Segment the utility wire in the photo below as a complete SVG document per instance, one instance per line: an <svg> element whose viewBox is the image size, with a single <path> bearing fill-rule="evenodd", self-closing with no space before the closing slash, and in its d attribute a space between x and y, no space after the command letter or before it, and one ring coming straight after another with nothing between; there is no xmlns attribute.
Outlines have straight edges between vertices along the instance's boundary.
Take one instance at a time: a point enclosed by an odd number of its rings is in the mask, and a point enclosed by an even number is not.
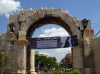
<svg viewBox="0 0 100 74"><path fill-rule="evenodd" d="M43 32L38 29L41 33Z"/></svg>
<svg viewBox="0 0 100 74"><path fill-rule="evenodd" d="M100 31L94 36L96 37Z"/></svg>

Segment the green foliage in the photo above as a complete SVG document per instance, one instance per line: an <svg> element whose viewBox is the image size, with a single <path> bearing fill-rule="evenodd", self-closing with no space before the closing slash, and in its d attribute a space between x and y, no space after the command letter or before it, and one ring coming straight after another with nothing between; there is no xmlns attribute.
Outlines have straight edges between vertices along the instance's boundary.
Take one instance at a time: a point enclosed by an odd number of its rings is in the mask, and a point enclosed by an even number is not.
<svg viewBox="0 0 100 74"><path fill-rule="evenodd" d="M68 71L71 72L73 70L71 69Z"/></svg>
<svg viewBox="0 0 100 74"><path fill-rule="evenodd" d="M57 61L56 63L56 58L54 57L49 57L48 59L48 63L50 67L58 68L59 67Z"/></svg>
<svg viewBox="0 0 100 74"><path fill-rule="evenodd" d="M68 73L65 74L81 74L79 71L75 70L72 71L71 69Z"/></svg>
<svg viewBox="0 0 100 74"><path fill-rule="evenodd" d="M66 69L67 68L67 64L64 63L59 65L61 68L65 68Z"/></svg>
<svg viewBox="0 0 100 74"><path fill-rule="evenodd" d="M51 67L58 68L59 67L56 61L56 58L55 57L51 57L47 58L46 56L38 56L40 57L35 57L35 62L40 63L38 64L42 67L45 65L50 68Z"/></svg>
<svg viewBox="0 0 100 74"><path fill-rule="evenodd" d="M0 73L2 73L4 69L4 68L6 65L9 59L8 56L6 56L0 52Z"/></svg>
<svg viewBox="0 0 100 74"><path fill-rule="evenodd" d="M39 63L42 68L43 66L48 64L47 59L47 57L43 56L39 56Z"/></svg>
<svg viewBox="0 0 100 74"><path fill-rule="evenodd" d="M55 57L51 57L53 58L53 60L57 61Z"/></svg>
<svg viewBox="0 0 100 74"><path fill-rule="evenodd" d="M50 73L51 74L51 68L49 71Z"/></svg>
<svg viewBox="0 0 100 74"><path fill-rule="evenodd" d="M39 62L39 58L37 57L35 57L35 62Z"/></svg>

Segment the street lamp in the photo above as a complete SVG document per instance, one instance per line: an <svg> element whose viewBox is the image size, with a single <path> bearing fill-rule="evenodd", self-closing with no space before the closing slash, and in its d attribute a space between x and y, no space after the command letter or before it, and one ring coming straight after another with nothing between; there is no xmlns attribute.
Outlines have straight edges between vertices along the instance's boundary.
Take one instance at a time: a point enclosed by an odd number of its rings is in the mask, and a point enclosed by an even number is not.
<svg viewBox="0 0 100 74"><path fill-rule="evenodd" d="M82 23L84 30L86 29L88 22L89 21L85 19L81 21L83 22Z"/></svg>
<svg viewBox="0 0 100 74"><path fill-rule="evenodd" d="M84 31L86 28L88 23L88 20L84 19L83 21L82 19L82 23L84 30L82 30L81 29L82 35L82 39L83 37Z"/></svg>

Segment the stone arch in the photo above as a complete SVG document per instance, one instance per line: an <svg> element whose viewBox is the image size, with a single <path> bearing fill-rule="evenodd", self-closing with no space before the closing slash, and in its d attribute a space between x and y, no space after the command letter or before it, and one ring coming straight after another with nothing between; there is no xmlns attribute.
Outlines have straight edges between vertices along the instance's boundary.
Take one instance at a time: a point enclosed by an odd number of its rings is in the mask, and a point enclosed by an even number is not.
<svg viewBox="0 0 100 74"><path fill-rule="evenodd" d="M35 28L33 29L38 28L42 26L44 25L42 24L56 24L62 27L67 31L68 31L69 34L72 35L76 34L78 26L76 18L73 17L67 13L63 11L60 10L62 9L40 9L38 10L34 10L32 14L31 12L31 14L27 19L25 25L22 27L21 28L22 31L24 31L28 32L30 28L30 27L34 27ZM52 21L50 23L49 20L46 20L47 19L55 19L55 21ZM41 20L42 22L44 20L48 21L48 22L42 23ZM66 27L69 27L70 30L66 30L69 28L66 29ZM62 23L59 24L60 23L56 21L58 20ZM37 22L40 22L39 25L36 25L37 24L38 24ZM63 23L65 25L60 24ZM34 26L33 24L34 24L35 24Z"/></svg>
<svg viewBox="0 0 100 74"><path fill-rule="evenodd" d="M41 9L39 10L34 10L32 14L31 12L31 16L30 14L29 17L25 20L27 21L23 23L25 23L23 27L21 27L21 31L27 32L26 33L26 38L28 41L28 38L32 37L33 34L36 28L38 28L46 24L55 24L60 26L66 30L70 35L76 35L78 32L77 33L78 29L77 31L78 27L78 24L76 18L73 17L67 13L63 11L60 10L62 9ZM28 51L30 48L30 46L27 46L27 56L28 54L27 59L27 70L30 70L30 68L34 70L31 63L30 62L34 60L30 59L33 57L31 57L32 55L32 51Z"/></svg>

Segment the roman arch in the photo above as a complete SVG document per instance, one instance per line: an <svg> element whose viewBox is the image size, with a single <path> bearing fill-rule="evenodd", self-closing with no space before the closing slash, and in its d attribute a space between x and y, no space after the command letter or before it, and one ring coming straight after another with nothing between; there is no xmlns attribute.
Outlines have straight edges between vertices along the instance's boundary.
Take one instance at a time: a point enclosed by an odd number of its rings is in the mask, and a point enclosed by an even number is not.
<svg viewBox="0 0 100 74"><path fill-rule="evenodd" d="M91 53L92 53L92 50L90 46L90 39L94 39L94 31L95 30L91 29L91 21L89 20L78 20L74 17L71 16L68 12L69 11L61 11L61 9L60 8L56 9L48 9L30 10L22 10L21 9L20 14L12 15L10 15L9 23L7 29L7 33L2 33L2 36L0 36L0 51L1 51L6 55L8 55L10 59L8 63L5 68L4 73L5 74L35 74L34 63L34 50L30 50L30 47L29 38L32 37L33 32L34 34L35 29L47 24L55 24L60 26L66 30L70 35L77 35L78 37L78 42L79 46L77 47L72 48L73 67L73 68L78 70L83 74L90 74L94 73L90 70L94 70L93 56L91 59L87 59L89 58ZM82 21L88 22L86 26L85 24L84 27ZM89 65L90 61L92 63Z"/></svg>

